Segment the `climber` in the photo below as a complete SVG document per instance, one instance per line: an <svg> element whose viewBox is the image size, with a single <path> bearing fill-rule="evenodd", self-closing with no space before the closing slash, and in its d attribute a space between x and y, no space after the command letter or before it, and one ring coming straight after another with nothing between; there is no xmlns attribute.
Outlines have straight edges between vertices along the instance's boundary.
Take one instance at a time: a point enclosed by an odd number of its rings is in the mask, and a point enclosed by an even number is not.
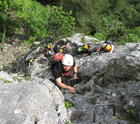
<svg viewBox="0 0 140 124"><path fill-rule="evenodd" d="M57 50L59 51L57 52L63 53L64 50L61 48Z"/></svg>
<svg viewBox="0 0 140 124"><path fill-rule="evenodd" d="M52 48L52 46L51 45L47 45L44 50L46 51L50 51Z"/></svg>
<svg viewBox="0 0 140 124"><path fill-rule="evenodd" d="M114 51L114 47L115 47L111 41L106 41L104 42L103 42L99 50L100 51L112 53Z"/></svg>
<svg viewBox="0 0 140 124"><path fill-rule="evenodd" d="M63 51L64 53L64 47L65 49L66 45L61 46L60 48L54 51L51 45L47 45L44 50L45 51L44 56L48 58L51 65L52 65L61 60L62 60L62 59L64 55Z"/></svg>
<svg viewBox="0 0 140 124"><path fill-rule="evenodd" d="M82 46L78 47L77 51L77 55L78 54L90 55L91 54L90 47L89 45L85 44Z"/></svg>
<svg viewBox="0 0 140 124"><path fill-rule="evenodd" d="M77 71L78 71L77 68L77 64L75 64L73 57L69 54L65 54L63 58L61 59L63 60L61 60L55 64L52 65L52 73L55 79L55 82L58 87L65 89L72 93L76 93L76 88L72 87L77 83L79 83L80 79L80 77Z"/></svg>
<svg viewBox="0 0 140 124"><path fill-rule="evenodd" d="M65 44L67 45L62 45L59 49L58 47L56 51L55 49L56 53L58 52L65 53L65 49L67 48L69 44Z"/></svg>
<svg viewBox="0 0 140 124"><path fill-rule="evenodd" d="M33 63L35 59L33 58L29 58L31 59L26 60L26 64L30 67Z"/></svg>
<svg viewBox="0 0 140 124"><path fill-rule="evenodd" d="M44 56L46 57L50 57L55 54L54 53L54 52L51 45L47 45L44 50Z"/></svg>

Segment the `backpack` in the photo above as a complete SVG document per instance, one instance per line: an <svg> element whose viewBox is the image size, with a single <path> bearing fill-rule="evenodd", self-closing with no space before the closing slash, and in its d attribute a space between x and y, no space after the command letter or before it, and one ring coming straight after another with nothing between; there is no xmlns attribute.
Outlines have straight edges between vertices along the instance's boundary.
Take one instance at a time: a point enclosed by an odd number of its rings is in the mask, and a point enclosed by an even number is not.
<svg viewBox="0 0 140 124"><path fill-rule="evenodd" d="M59 52L54 54L52 59L50 60L51 66L52 66L57 63L61 61L63 58L64 54Z"/></svg>
<svg viewBox="0 0 140 124"><path fill-rule="evenodd" d="M59 61L63 59L64 54L59 52L55 54L54 53L53 60Z"/></svg>

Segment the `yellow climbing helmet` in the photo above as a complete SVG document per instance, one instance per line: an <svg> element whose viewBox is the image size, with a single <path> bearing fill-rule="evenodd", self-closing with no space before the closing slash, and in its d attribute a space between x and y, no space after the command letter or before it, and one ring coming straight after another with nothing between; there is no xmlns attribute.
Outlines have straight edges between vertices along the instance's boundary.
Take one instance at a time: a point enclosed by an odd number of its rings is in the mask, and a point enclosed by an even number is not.
<svg viewBox="0 0 140 124"><path fill-rule="evenodd" d="M109 44L105 45L104 49L106 52L110 52L112 47L110 46L112 45Z"/></svg>
<svg viewBox="0 0 140 124"><path fill-rule="evenodd" d="M57 51L63 53L63 49L60 49Z"/></svg>
<svg viewBox="0 0 140 124"><path fill-rule="evenodd" d="M34 60L35 59L30 59L29 61L31 64Z"/></svg>
<svg viewBox="0 0 140 124"><path fill-rule="evenodd" d="M51 45L47 45L47 48L50 49L51 49Z"/></svg>
<svg viewBox="0 0 140 124"><path fill-rule="evenodd" d="M89 46L87 45L83 45L83 49L88 50L89 48Z"/></svg>
<svg viewBox="0 0 140 124"><path fill-rule="evenodd" d="M30 58L29 60L28 58L28 63L32 63L35 59L34 58Z"/></svg>
<svg viewBox="0 0 140 124"><path fill-rule="evenodd" d="M33 58L29 58L31 59L26 60L26 63L28 66L32 65L35 59Z"/></svg>

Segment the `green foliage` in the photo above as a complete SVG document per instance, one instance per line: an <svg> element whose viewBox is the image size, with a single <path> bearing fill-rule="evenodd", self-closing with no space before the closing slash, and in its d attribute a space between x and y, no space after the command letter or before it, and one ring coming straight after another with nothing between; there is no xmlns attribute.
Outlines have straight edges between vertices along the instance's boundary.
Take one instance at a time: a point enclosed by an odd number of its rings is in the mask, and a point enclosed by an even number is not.
<svg viewBox="0 0 140 124"><path fill-rule="evenodd" d="M127 109L126 112L130 117L135 115L135 111L132 109Z"/></svg>
<svg viewBox="0 0 140 124"><path fill-rule="evenodd" d="M129 124L139 124L139 121L138 114L134 108L129 107L128 109L124 109L120 111L121 115L120 117L119 115L119 119L123 120L127 120Z"/></svg>
<svg viewBox="0 0 140 124"><path fill-rule="evenodd" d="M30 6L31 4L31 0L1 0L0 3L0 12L1 10L0 17L1 23L7 25L5 26L9 26L10 21L14 22L19 16L20 18L22 14L22 17L26 12Z"/></svg>
<svg viewBox="0 0 140 124"><path fill-rule="evenodd" d="M124 26L122 22L118 20L115 16L103 16L102 19L102 25L101 23L102 27L100 31L106 36L107 39L109 39L113 40L117 37L123 35L124 31Z"/></svg>
<svg viewBox="0 0 140 124"><path fill-rule="evenodd" d="M74 105L68 101L65 101L64 103L66 108L68 109L72 107Z"/></svg>
<svg viewBox="0 0 140 124"><path fill-rule="evenodd" d="M64 12L62 7L48 6L43 6L37 2L36 1L28 0L1 0L0 3L0 12L1 10L0 17L0 25L1 23L0 32L0 38L4 40L1 41L2 43L5 39L10 33L13 34L21 27L24 28L24 32L26 37L27 42L31 43L35 40L38 39L38 40L42 39L51 35L53 35L56 37L55 38L67 36L71 34L72 34L74 26L74 18L72 17L70 12ZM32 41L32 38L36 38L34 39Z"/></svg>
<svg viewBox="0 0 140 124"><path fill-rule="evenodd" d="M27 25L26 28L26 35L30 38L30 35L32 35L34 37L41 39L47 36L48 32L46 28L48 26L48 22L49 14L50 13L48 9L43 6L42 6L38 3L34 1L33 0L31 7L30 5L30 9L28 10L26 18L23 18L26 25ZM29 38L29 42L30 40Z"/></svg>
<svg viewBox="0 0 140 124"><path fill-rule="evenodd" d="M28 46L34 45L32 44L36 41L36 37L30 36L28 39L23 41L24 44Z"/></svg>
<svg viewBox="0 0 140 124"><path fill-rule="evenodd" d="M0 76L0 80L4 82L5 83L11 83L12 81L5 79L1 77Z"/></svg>
<svg viewBox="0 0 140 124"><path fill-rule="evenodd" d="M138 5L140 4L137 0L134 1L130 0L122 0L124 1L120 0L113 1L115 0L113 0L112 3L112 13L119 16L120 20L124 22L125 25L130 27L134 27L140 24L139 23L138 21L140 17L139 14L139 10L137 9L139 9Z"/></svg>
<svg viewBox="0 0 140 124"><path fill-rule="evenodd" d="M28 15L27 18L23 18L27 26L26 27L26 35L29 37L31 35L37 39L42 39L48 36L52 35L56 38L64 36L70 36L68 35L72 34L74 25L74 19L75 18L71 17L71 13L66 12L65 13L61 7L57 7L53 6L52 7L48 6L45 7L34 1L33 1L31 6L27 14Z"/></svg>
<svg viewBox="0 0 140 124"><path fill-rule="evenodd" d="M22 14L30 7L31 1L32 0L1 0L0 3L0 9L2 13L2 15L1 13L2 17L8 18L13 17L14 18L16 14L17 16L19 13L19 16L22 12ZM17 13L14 13L15 12ZM7 16L8 15L10 16Z"/></svg>
<svg viewBox="0 0 140 124"><path fill-rule="evenodd" d="M139 15L140 7L140 2L137 0L131 1L133 0L97 0L85 0L87 1L79 0L71 0L67 1L65 0L60 2L60 5L63 6L66 11L72 11L73 18L74 16L76 20L76 31L81 32L87 34L94 35L98 37L103 37L100 35L98 36L98 33L101 33L107 39L105 40L109 39L117 42L122 40L122 38L127 36L126 34L128 34L127 30L130 30L139 26L140 14ZM134 41L134 39L137 39L136 36L129 36L130 38L126 38L127 40L129 39L129 41Z"/></svg>
<svg viewBox="0 0 140 124"><path fill-rule="evenodd" d="M65 10L66 9L68 11L73 10L72 13L73 17L74 16L76 20L76 30L79 32L83 32L87 34L87 33L94 32L100 27L100 22L101 24L100 17L100 13L104 12L105 13L104 9L105 10L107 10L108 6L107 4L107 0L101 0L103 1L99 0L98 1L96 0L85 0L87 1L79 0L71 0L67 1L62 1L62 4Z"/></svg>
<svg viewBox="0 0 140 124"><path fill-rule="evenodd" d="M31 78L27 78L21 75L17 75L19 76L15 76L12 78L16 81L21 82L23 80L29 80Z"/></svg>
<svg viewBox="0 0 140 124"><path fill-rule="evenodd" d="M75 23L74 24L74 19L71 15L71 12L64 12L62 9L62 7L53 7L49 10L51 11L49 19L48 28L47 28L49 32L49 35L54 35L56 37L65 37L71 35L73 32L74 27Z"/></svg>
<svg viewBox="0 0 140 124"><path fill-rule="evenodd" d="M98 33L96 33L92 36L100 40L105 40L106 38L104 34L102 33L96 32Z"/></svg>
<svg viewBox="0 0 140 124"><path fill-rule="evenodd" d="M81 41L83 43L87 42L86 41L85 36L82 36Z"/></svg>
<svg viewBox="0 0 140 124"><path fill-rule="evenodd" d="M140 37L134 34L130 33L128 33L124 38L122 41L127 42L139 42L140 41Z"/></svg>
<svg viewBox="0 0 140 124"><path fill-rule="evenodd" d="M22 16L20 15L24 15L30 6L31 2L31 0L1 0L0 3L0 12L1 10L0 17L0 25L1 25L0 29L0 33L2 33L2 42L6 41L5 40L6 35L10 35L9 34L14 32L17 26L18 27L20 26L19 22L20 22L19 18Z"/></svg>
<svg viewBox="0 0 140 124"><path fill-rule="evenodd" d="M126 31L125 35L121 38L120 43L120 44L124 44L128 42L140 42L140 27L136 27L136 28Z"/></svg>
<svg viewBox="0 0 140 124"><path fill-rule="evenodd" d="M67 121L63 124L74 124L70 121Z"/></svg>
<svg viewBox="0 0 140 124"><path fill-rule="evenodd" d="M0 42L4 42L8 36L15 33L17 28L24 28L24 32L26 40L31 43L35 40L40 40L46 37L53 35L55 39L56 39L68 36L72 34L74 29L78 32L83 32L81 33L93 35L97 38L101 39L108 39L122 43L139 41L139 36L138 32L140 24L139 25L140 15L139 13L140 9L140 4L139 0L100 0L75 0L51 1L46 1L43 3L49 3L45 6L43 6L36 1L28 0L0 0L0 26L1 24L0 31ZM32 36L34 38L32 41ZM58 6L51 6L56 5ZM75 24L76 21L76 26Z"/></svg>

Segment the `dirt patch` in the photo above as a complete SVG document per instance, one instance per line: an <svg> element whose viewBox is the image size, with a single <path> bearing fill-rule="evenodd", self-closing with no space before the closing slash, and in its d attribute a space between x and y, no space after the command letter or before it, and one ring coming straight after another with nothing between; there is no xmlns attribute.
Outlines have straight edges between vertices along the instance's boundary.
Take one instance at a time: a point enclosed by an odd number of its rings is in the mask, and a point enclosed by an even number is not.
<svg viewBox="0 0 140 124"><path fill-rule="evenodd" d="M3 45L3 49L4 50L0 51L0 70L3 70L3 67L6 66L11 63L15 61L17 58L23 56L26 52L27 54L27 52L29 48L29 46L22 44L15 44L13 45L9 44L5 44Z"/></svg>

